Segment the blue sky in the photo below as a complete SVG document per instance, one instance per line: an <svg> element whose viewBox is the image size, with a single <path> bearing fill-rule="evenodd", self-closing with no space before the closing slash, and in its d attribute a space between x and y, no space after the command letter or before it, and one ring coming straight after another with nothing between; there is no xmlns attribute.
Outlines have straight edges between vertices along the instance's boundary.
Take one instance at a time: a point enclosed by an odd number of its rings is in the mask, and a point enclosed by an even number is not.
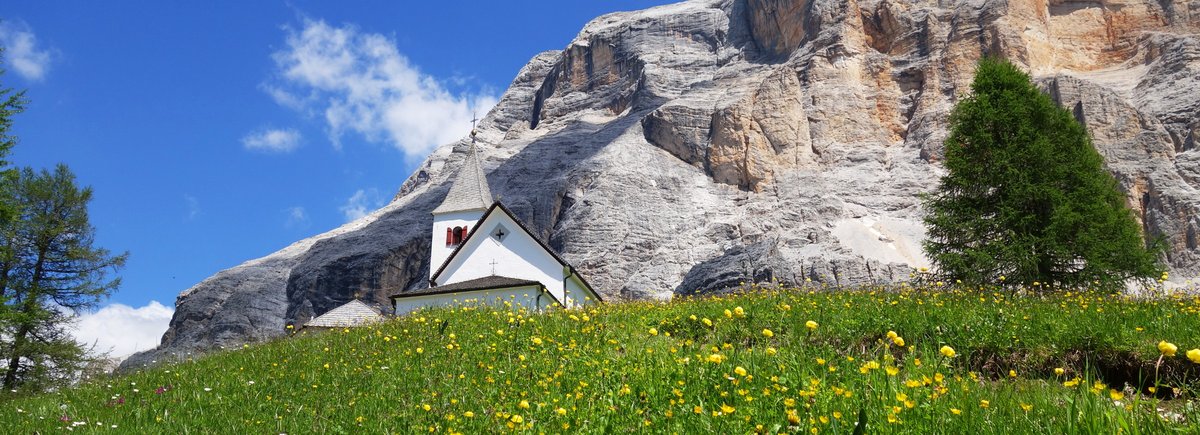
<svg viewBox="0 0 1200 435"><path fill-rule="evenodd" d="M536 52L563 48L589 20L606 12L640 9L668 1L538 2L312 2L308 1L196 2L56 2L8 0L0 8L0 45L6 46L3 86L27 90L31 105L13 121L20 142L10 158L18 165L39 168L65 162L96 193L90 211L101 247L131 253L121 287L95 316L156 324L141 342L158 340L178 293L217 271L270 253L300 239L326 231L382 205L433 147L466 134L471 111L491 107L518 71Z"/></svg>

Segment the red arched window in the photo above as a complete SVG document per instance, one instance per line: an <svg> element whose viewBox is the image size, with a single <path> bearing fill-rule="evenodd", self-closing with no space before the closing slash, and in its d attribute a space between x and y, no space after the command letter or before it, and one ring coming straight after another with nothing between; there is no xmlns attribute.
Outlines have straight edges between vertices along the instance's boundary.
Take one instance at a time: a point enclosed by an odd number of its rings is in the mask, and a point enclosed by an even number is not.
<svg viewBox="0 0 1200 435"><path fill-rule="evenodd" d="M453 229L448 227L447 229L446 240L446 246L449 246L453 244Z"/></svg>

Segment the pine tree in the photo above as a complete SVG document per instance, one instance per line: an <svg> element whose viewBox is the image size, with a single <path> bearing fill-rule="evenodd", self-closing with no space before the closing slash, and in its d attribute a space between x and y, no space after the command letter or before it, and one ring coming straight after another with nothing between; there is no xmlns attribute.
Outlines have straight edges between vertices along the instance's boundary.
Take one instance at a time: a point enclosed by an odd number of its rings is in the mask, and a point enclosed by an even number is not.
<svg viewBox="0 0 1200 435"><path fill-rule="evenodd" d="M94 246L94 229L89 222L87 206L93 196L90 188L78 188L73 173L64 165L59 164L54 171L23 169L12 187L18 210L17 219L0 236L0 249L9 254L0 259L0 297L5 307L0 338L3 343L3 388L7 391L19 386L26 391L38 391L63 385L73 379L90 361L90 354L65 331L75 311L91 309L120 285L119 278L110 279L108 275L123 266L127 254L113 255L108 251Z"/></svg>
<svg viewBox="0 0 1200 435"><path fill-rule="evenodd" d="M1107 171L1086 130L1073 116L1034 86L1028 75L1007 61L987 58L981 60L972 85L972 94L958 103L950 116L950 134L946 142L945 168L949 171L941 180L938 190L925 198L928 233L924 248L940 274L972 284L994 283L1090 286L1118 289L1131 279L1155 278L1160 272L1158 243L1145 243L1134 215L1129 209L1115 179Z"/></svg>
<svg viewBox="0 0 1200 435"><path fill-rule="evenodd" d="M14 91L10 88L6 88L0 85L0 229L12 219L15 212L11 197L8 193L7 187L11 186L16 174L16 170L10 167L9 162L5 159L16 143L16 138L10 132L13 116L24 111L26 103L24 91ZM0 65L2 65L4 48L0 46ZM3 76L4 69L0 66L0 76Z"/></svg>

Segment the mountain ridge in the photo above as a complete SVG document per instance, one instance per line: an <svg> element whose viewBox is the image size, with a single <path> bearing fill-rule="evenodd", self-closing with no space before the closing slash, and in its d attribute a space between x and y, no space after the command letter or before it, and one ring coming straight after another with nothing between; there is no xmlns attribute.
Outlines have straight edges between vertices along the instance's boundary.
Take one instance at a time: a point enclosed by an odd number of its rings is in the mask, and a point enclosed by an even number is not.
<svg viewBox="0 0 1200 435"><path fill-rule="evenodd" d="M1032 73L1046 91L1085 124L1148 234L1165 238L1174 275L1200 276L1200 201L1199 100L1186 97L1200 90L1200 1L965 1L946 7L935 1L709 0L604 15L590 22L566 48L535 55L478 127L479 155L494 193L607 297L656 298L759 281L858 283L904 280L913 266L922 265L919 194L936 186L946 118L956 99L967 91L975 63L982 54L1003 55ZM127 359L126 367L282 335L286 324L300 323L357 296L382 302L395 289L415 290L427 286L430 212L441 200L468 147L466 139L437 148L401 186L391 203L361 219L221 272L184 291L160 348Z"/></svg>

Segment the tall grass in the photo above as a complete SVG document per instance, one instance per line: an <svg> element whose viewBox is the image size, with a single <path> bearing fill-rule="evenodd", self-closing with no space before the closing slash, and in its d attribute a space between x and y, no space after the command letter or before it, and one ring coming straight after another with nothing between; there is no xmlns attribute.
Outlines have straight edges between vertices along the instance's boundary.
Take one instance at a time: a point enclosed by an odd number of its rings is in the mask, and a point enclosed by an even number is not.
<svg viewBox="0 0 1200 435"><path fill-rule="evenodd" d="M402 433L581 432L722 433L769 432L847 433L862 425L868 433L1197 433L1200 417L1194 402L1200 365L1188 360L1185 350L1200 347L1200 298L1179 296L1142 299L1084 292L1019 297L990 290L879 288L852 289L757 289L752 293L658 303L638 302L538 313L470 306L422 312L372 327L296 336L92 383L61 392L0 402L0 425L21 432L73 430L175 433ZM1176 356L1160 358L1159 341L1169 341L1180 347Z"/></svg>

